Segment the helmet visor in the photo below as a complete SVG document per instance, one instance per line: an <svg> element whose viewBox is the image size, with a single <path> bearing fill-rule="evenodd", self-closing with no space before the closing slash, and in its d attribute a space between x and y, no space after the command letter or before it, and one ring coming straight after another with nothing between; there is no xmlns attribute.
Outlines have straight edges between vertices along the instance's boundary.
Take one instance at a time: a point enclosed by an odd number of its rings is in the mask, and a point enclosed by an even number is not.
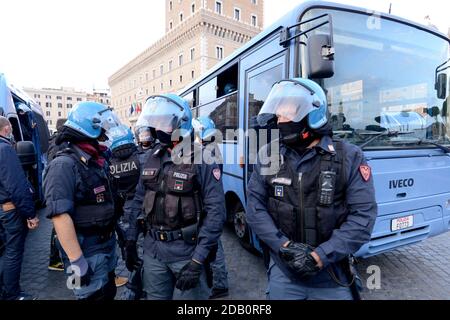
<svg viewBox="0 0 450 320"><path fill-rule="evenodd" d="M280 122L299 122L318 107L320 106L317 101L317 97L314 92L299 83L291 81L283 81L274 85L268 97L262 107L258 115L258 124L266 127L271 120L276 119Z"/></svg>
<svg viewBox="0 0 450 320"><path fill-rule="evenodd" d="M152 142L153 140L153 138L151 134L151 130L150 127L139 127L136 131L136 135L139 143L140 142Z"/></svg>
<svg viewBox="0 0 450 320"><path fill-rule="evenodd" d="M147 100L144 109L139 118L138 123L139 125L153 128L158 131L162 131L167 133L171 133L175 130L179 128L180 123L183 116L183 108L174 102L170 100L163 97L152 97Z"/></svg>
<svg viewBox="0 0 450 320"><path fill-rule="evenodd" d="M111 109L106 109L106 110L100 113L99 119L99 123L100 127L104 129L107 133L110 129L121 125L120 121L117 116L113 113Z"/></svg>

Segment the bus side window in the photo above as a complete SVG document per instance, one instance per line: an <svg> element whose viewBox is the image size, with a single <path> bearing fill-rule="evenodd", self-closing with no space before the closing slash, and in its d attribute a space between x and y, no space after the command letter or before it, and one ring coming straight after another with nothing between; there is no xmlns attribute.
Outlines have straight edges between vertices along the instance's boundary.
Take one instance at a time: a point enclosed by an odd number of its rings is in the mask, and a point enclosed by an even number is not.
<svg viewBox="0 0 450 320"><path fill-rule="evenodd" d="M238 76L238 64L234 65L218 75L217 80L217 97L219 98L225 95L231 94L237 90Z"/></svg>
<svg viewBox="0 0 450 320"><path fill-rule="evenodd" d="M191 109L192 109L197 106L196 97L196 90L194 90L184 95L183 98L188 102Z"/></svg>
<svg viewBox="0 0 450 320"><path fill-rule="evenodd" d="M18 119L14 117L10 117L8 120L10 121L13 131L14 138L16 142L21 141L22 141L21 131L20 126Z"/></svg>
<svg viewBox="0 0 450 320"><path fill-rule="evenodd" d="M248 108L249 112L248 116L249 122L257 116L269 93L272 88L273 84L282 79L283 75L283 63L274 67L263 72L253 76L249 78L248 101Z"/></svg>

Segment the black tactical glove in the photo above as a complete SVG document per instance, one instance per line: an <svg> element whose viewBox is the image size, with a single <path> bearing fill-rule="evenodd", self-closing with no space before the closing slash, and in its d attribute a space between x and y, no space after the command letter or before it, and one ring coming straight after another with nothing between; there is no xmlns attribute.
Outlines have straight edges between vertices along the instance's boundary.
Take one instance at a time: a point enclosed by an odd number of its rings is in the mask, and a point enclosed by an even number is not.
<svg viewBox="0 0 450 320"><path fill-rule="evenodd" d="M280 256L290 269L301 278L304 279L310 278L314 276L321 270L317 267L317 263L311 254L314 250L314 248L306 244L300 243L291 242L287 247L280 248Z"/></svg>
<svg viewBox="0 0 450 320"><path fill-rule="evenodd" d="M125 240L125 260L127 269L131 272L138 269L141 265L141 262L138 256L137 250L136 241L131 241L127 240L126 242Z"/></svg>
<svg viewBox="0 0 450 320"><path fill-rule="evenodd" d="M199 283L200 277L202 272L204 268L202 265L192 260L184 266L179 273L176 284L176 288L182 291L190 290L196 287Z"/></svg>

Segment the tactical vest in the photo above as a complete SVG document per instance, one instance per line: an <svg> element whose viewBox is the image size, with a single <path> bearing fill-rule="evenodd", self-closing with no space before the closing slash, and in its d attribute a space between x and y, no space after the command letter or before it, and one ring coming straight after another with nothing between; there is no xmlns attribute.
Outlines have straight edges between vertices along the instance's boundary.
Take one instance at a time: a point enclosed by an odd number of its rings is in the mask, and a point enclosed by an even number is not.
<svg viewBox="0 0 450 320"><path fill-rule="evenodd" d="M312 159L313 163L312 168L309 172L298 173L292 164L287 161L281 163L280 171L276 175L266 176L265 180L269 190L268 210L278 228L289 238L297 242L306 243L315 247L328 240L331 236L332 232L344 222L348 212L345 201L346 175L344 168L344 157L341 141L335 141L336 154L332 154L322 151ZM334 194L330 196L328 204L323 204L321 180L321 173L334 172L335 176L334 183Z"/></svg>
<svg viewBox="0 0 450 320"><path fill-rule="evenodd" d="M136 152L126 159L122 159L114 157L111 159L110 166L110 173L113 179L115 187L117 191L125 200L128 198L132 198L134 195L136 187L139 181L140 173L140 165L139 158L137 152Z"/></svg>
<svg viewBox="0 0 450 320"><path fill-rule="evenodd" d="M185 164L177 165L173 163L167 163L163 169L162 159L151 154L148 158L142 172L141 178L146 190L143 205L144 213L149 227L162 230L171 231L181 229L196 224L201 212L201 204L199 194L200 189L196 177L196 168L194 164Z"/></svg>
<svg viewBox="0 0 450 320"><path fill-rule="evenodd" d="M73 148L67 148L56 155L61 156L65 155L70 157L75 160L77 170L81 177L82 184L80 186L81 195L76 195L74 212L71 217L74 223L76 230L80 232L92 233L113 230L115 221L114 208L114 202L108 174L106 170L93 163L87 163L83 157Z"/></svg>

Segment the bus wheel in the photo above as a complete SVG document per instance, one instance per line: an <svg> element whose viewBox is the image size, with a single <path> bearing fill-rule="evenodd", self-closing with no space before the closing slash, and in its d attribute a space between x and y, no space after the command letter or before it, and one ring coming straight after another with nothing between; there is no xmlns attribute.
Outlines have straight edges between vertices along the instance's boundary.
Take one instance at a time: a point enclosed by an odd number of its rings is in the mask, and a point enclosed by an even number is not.
<svg viewBox="0 0 450 320"><path fill-rule="evenodd" d="M238 204L234 214L233 220L234 228L235 233L239 240L242 245L247 249L247 248L251 248L249 231L245 216L245 212L240 204Z"/></svg>

